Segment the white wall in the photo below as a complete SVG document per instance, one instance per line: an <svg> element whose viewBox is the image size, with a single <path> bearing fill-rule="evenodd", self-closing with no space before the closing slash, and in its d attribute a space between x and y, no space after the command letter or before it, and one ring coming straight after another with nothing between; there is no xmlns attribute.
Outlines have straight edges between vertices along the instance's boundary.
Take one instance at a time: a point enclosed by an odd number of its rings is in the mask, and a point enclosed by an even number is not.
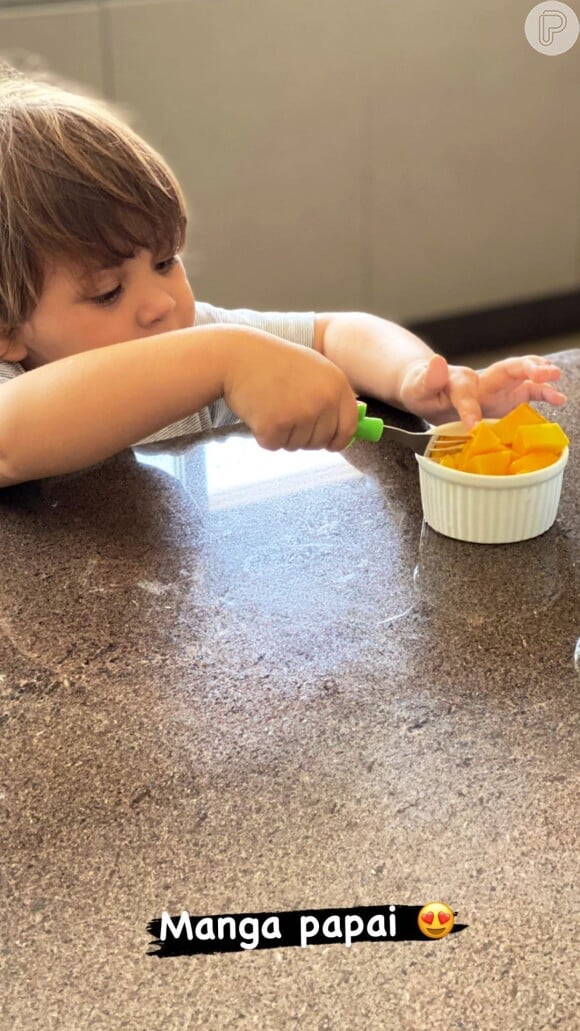
<svg viewBox="0 0 580 1031"><path fill-rule="evenodd" d="M182 180L191 209L190 264L197 296L228 306L323 310L360 308L408 321L576 288L579 279L580 123L580 44L559 58L540 55L529 46L522 28L532 0L472 0L468 5L449 0L356 0L349 4L328 0L148 0L99 0L0 9L0 53L20 47L46 56L52 69L102 90L135 111L134 125L164 153Z"/></svg>

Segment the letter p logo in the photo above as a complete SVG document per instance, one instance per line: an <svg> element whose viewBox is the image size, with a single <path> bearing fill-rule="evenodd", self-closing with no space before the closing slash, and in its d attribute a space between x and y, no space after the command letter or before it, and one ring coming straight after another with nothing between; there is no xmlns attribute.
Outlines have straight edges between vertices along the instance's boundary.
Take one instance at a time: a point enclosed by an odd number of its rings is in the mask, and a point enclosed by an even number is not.
<svg viewBox="0 0 580 1031"><path fill-rule="evenodd" d="M551 0L539 4L530 11L525 23L525 34L531 46L539 52L551 56L556 56L569 50L576 43L580 30L580 25L577 15L568 5Z"/></svg>
<svg viewBox="0 0 580 1031"><path fill-rule="evenodd" d="M547 46L551 46L555 35L564 31L568 23L568 19L566 15L559 11L545 11L540 15L539 22L539 39L542 45Z"/></svg>

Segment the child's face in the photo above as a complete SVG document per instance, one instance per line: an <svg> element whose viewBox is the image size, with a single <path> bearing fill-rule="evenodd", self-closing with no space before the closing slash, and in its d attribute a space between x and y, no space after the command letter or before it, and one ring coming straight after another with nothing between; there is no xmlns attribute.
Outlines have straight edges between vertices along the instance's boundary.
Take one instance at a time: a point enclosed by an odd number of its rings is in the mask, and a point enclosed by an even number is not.
<svg viewBox="0 0 580 1031"><path fill-rule="evenodd" d="M13 341L12 350L4 355L21 362L25 369L31 369L70 355L134 339L150 337L162 333L193 326L195 308L194 297L181 259L177 255L157 263L149 251L142 250L118 268L98 271L89 283L84 285L80 271L65 265L56 265L48 272L41 298L31 318L20 328Z"/></svg>

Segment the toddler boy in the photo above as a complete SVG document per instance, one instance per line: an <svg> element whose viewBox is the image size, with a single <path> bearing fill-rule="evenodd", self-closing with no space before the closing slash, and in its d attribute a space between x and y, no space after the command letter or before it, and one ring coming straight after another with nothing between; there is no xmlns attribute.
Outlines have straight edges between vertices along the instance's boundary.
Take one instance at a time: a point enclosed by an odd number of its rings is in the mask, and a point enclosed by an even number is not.
<svg viewBox="0 0 580 1031"><path fill-rule="evenodd" d="M29 79L7 66L0 70L0 486L81 469L111 456L132 444L165 439L242 420L264 448L341 450L349 443L357 424L356 394L368 394L437 423L460 417L469 428L483 415L500 416L522 401L537 400L561 406L566 397L552 385L561 371L544 358L533 356L503 360L481 371L450 365L410 332L384 319L364 313L261 313L245 310L228 311L195 301L180 254L184 248L187 218L182 190L165 161L105 103L46 82Z"/></svg>

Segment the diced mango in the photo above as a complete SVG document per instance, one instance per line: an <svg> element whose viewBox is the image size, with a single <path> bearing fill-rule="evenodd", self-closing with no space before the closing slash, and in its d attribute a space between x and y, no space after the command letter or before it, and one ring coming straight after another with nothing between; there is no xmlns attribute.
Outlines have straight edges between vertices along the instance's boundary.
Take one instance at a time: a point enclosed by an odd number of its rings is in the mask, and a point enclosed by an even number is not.
<svg viewBox="0 0 580 1031"><path fill-rule="evenodd" d="M494 452L476 456L469 459L463 466L463 471L485 475L505 475L512 462L512 453L510 449L505 448L500 452Z"/></svg>
<svg viewBox="0 0 580 1031"><path fill-rule="evenodd" d="M492 427L483 420L478 423L473 432L473 435L464 448L464 457L466 461L471 459L477 456L493 452L502 451L504 447L496 435Z"/></svg>
<svg viewBox="0 0 580 1031"><path fill-rule="evenodd" d="M492 425L483 420L474 428L462 449L454 453L432 452L430 457L445 467L482 475L515 475L545 468L557 460L569 443L569 439L558 424L549 422L527 404L522 404Z"/></svg>
<svg viewBox="0 0 580 1031"><path fill-rule="evenodd" d="M522 403L495 423L492 430L504 445L512 445L515 434L521 426L527 426L543 424L549 422L545 418L532 408L526 403Z"/></svg>
<svg viewBox="0 0 580 1031"><path fill-rule="evenodd" d="M457 460L455 454L449 454L444 456L439 460L439 464L445 467L450 468L457 469Z"/></svg>
<svg viewBox="0 0 580 1031"><path fill-rule="evenodd" d="M557 461L559 454L552 452L535 452L534 451L513 460L508 469L509 475L532 472L550 465Z"/></svg>
<svg viewBox="0 0 580 1031"><path fill-rule="evenodd" d="M519 455L523 455L533 451L540 451L561 452L569 443L569 439L558 424L546 422L544 425L522 426L516 431L513 442L513 449Z"/></svg>

